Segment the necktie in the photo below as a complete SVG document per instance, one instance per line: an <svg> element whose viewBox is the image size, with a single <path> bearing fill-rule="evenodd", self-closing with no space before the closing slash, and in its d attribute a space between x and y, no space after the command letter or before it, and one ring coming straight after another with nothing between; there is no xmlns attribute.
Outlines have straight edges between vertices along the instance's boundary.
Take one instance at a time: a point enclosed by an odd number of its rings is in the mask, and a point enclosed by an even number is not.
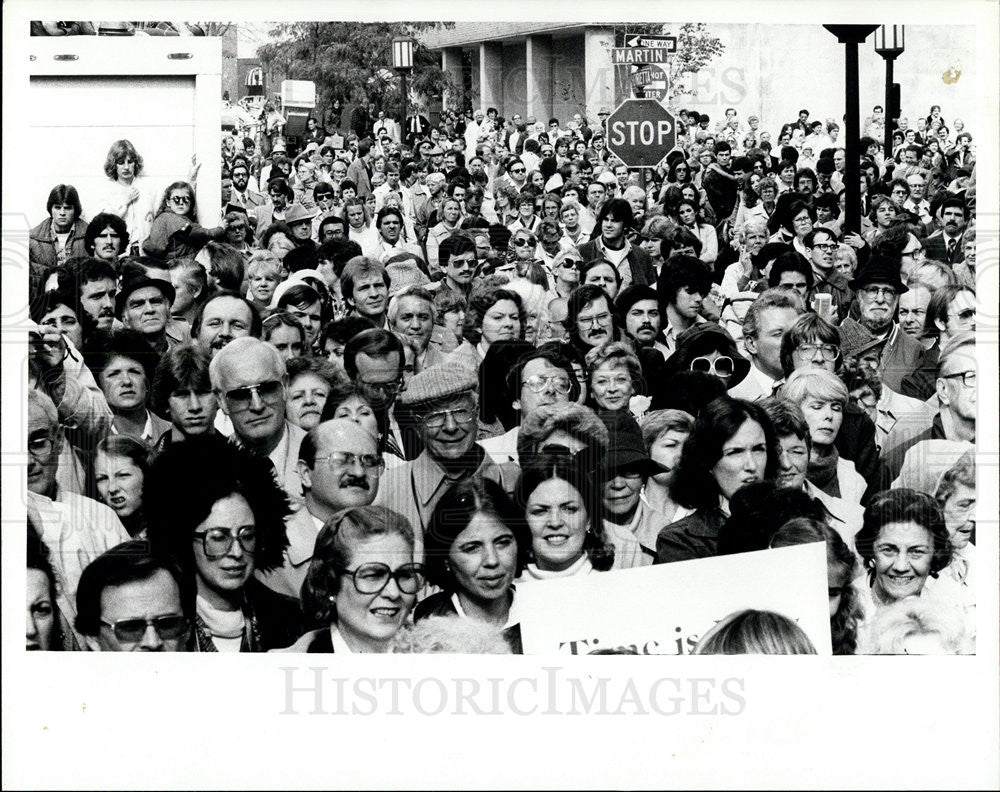
<svg viewBox="0 0 1000 792"><path fill-rule="evenodd" d="M957 247L957 239L950 239L947 246L948 252L948 257L950 262L954 257L955 251Z"/></svg>

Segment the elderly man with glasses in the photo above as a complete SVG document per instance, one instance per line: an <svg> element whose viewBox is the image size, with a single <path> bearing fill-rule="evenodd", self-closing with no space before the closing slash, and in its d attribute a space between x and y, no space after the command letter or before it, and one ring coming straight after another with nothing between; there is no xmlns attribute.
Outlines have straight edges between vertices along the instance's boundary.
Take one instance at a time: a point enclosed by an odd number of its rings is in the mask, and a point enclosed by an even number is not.
<svg viewBox="0 0 1000 792"><path fill-rule="evenodd" d="M902 379L914 371L920 362L924 350L919 342L902 331L895 319L900 294L906 293L907 288L900 279L899 265L875 253L851 282L850 286L857 294L860 316L858 320L848 317L841 323L842 328L856 330L859 324L882 343L879 375L883 383L894 391L900 392Z"/></svg>
<svg viewBox="0 0 1000 792"><path fill-rule="evenodd" d="M475 372L458 363L447 362L434 368L414 375L400 399L400 404L410 409L416 421L424 449L416 459L388 470L383 477L375 503L396 511L407 519L413 527L416 541L414 557L419 563L423 556L423 537L435 507L444 493L457 482L470 477L488 478L501 484L508 493L513 492L518 470L514 464L497 465L481 446L476 443L478 407L477 390L479 383Z"/></svg>
<svg viewBox="0 0 1000 792"><path fill-rule="evenodd" d="M293 502L301 503L303 499L302 481L298 469L299 452L305 431L285 419L285 393L288 383L284 362L278 350L270 344L253 337L233 339L215 355L209 367L210 380L221 409L232 422L234 441L258 455L267 457L271 462L278 482Z"/></svg>

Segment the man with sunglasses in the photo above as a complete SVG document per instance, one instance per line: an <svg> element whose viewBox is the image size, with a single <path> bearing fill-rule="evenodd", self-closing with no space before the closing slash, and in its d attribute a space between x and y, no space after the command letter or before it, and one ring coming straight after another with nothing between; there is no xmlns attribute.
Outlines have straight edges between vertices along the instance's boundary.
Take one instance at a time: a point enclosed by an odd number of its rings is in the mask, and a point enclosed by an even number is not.
<svg viewBox="0 0 1000 792"><path fill-rule="evenodd" d="M434 509L444 492L460 480L473 476L489 478L501 484L508 493L512 492L517 476L517 467L512 464L497 465L476 441L478 425L478 378L475 371L457 362L446 362L411 377L399 403L410 410L416 422L424 448L416 459L385 471L374 503L393 510L407 518L413 528L416 540L414 558L420 563L423 553L423 536Z"/></svg>
<svg viewBox="0 0 1000 792"><path fill-rule="evenodd" d="M92 651L187 651L191 633L190 609L193 602L193 593L189 592L180 571L168 560L150 555L146 540L133 540L117 545L96 558L83 572L76 593L76 630L82 635L86 647Z"/></svg>
<svg viewBox="0 0 1000 792"><path fill-rule="evenodd" d="M857 331L859 325L870 333L882 343L879 375L884 385L897 392L901 392L901 381L918 367L923 354L923 348L919 342L902 331L895 319L900 295L908 290L901 280L899 263L875 253L859 271L849 286L856 291L860 313L859 320L848 317L840 324L843 329Z"/></svg>
<svg viewBox="0 0 1000 792"><path fill-rule="evenodd" d="M265 573L257 572L258 579L273 591L298 599L312 558L316 539L323 526L341 510L371 504L378 490L379 478L384 470L384 462L377 448L377 438L353 420L331 419L320 423L305 436L299 449L298 468L305 494L303 507L286 518L285 523L289 546L285 549L282 567Z"/></svg>
<svg viewBox="0 0 1000 792"><path fill-rule="evenodd" d="M442 281L437 282L435 291L446 288L467 301L471 292L473 281L479 265L477 247L473 239L465 233L454 233L442 241L438 249L438 266L445 276Z"/></svg>
<svg viewBox="0 0 1000 792"><path fill-rule="evenodd" d="M276 348L258 338L245 337L232 340L214 356L209 368L210 379L223 413L232 421L233 439L256 455L265 456L271 461L277 480L293 502L303 501L302 483L298 468L299 450L305 431L285 419L285 395L288 384L284 361Z"/></svg>
<svg viewBox="0 0 1000 792"><path fill-rule="evenodd" d="M571 364L553 345L546 345L523 355L508 373L505 382L505 391L521 422L534 415L539 407L556 404L565 404L576 399L579 389ZM517 446L520 424L501 435L480 441L480 445L498 465L504 463L519 464Z"/></svg>

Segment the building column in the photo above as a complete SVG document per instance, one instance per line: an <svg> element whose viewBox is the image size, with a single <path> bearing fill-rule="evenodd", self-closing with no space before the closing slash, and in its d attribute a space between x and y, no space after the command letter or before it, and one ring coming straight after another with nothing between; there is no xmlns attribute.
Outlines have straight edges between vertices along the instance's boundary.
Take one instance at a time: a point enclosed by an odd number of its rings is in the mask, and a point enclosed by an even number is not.
<svg viewBox="0 0 1000 792"><path fill-rule="evenodd" d="M612 28L589 27L584 30L584 58L586 98L585 97L587 119L592 124L597 123L599 110L603 107L613 111L617 103L615 99L615 68L611 63L611 49L614 45L614 36Z"/></svg>
<svg viewBox="0 0 1000 792"><path fill-rule="evenodd" d="M528 36L526 42L526 62L527 90L526 115L533 116L546 125L552 114L552 40L550 36Z"/></svg>
<svg viewBox="0 0 1000 792"><path fill-rule="evenodd" d="M442 59L441 66L442 70L450 77L453 82L460 90L463 83L462 50L460 47L448 47L442 49L441 54ZM457 97L451 95L451 91L445 91L442 99L444 108L455 109L455 104L457 104Z"/></svg>
<svg viewBox="0 0 1000 792"><path fill-rule="evenodd" d="M502 67L503 55L503 49L502 44L495 42L481 42L479 49L479 82L481 102L480 106L484 111L490 107L496 107L500 116L505 116L503 89L503 71Z"/></svg>

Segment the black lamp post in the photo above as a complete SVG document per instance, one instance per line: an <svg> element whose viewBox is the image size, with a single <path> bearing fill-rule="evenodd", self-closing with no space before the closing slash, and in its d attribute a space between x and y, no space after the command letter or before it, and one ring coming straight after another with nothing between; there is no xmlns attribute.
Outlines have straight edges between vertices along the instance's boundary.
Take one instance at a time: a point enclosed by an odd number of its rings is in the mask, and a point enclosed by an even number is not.
<svg viewBox="0 0 1000 792"><path fill-rule="evenodd" d="M886 61L886 79L884 116L885 114L884 139L885 160L892 158L892 123L894 110L892 96L894 60L903 53L905 46L905 34L903 25L898 25L887 26L883 25L877 30L873 49Z"/></svg>
<svg viewBox="0 0 1000 792"><path fill-rule="evenodd" d="M827 30L837 37L839 42L845 44L845 176L846 211L845 226L848 232L856 233L860 232L860 161L859 142L860 138L858 45L877 29L878 25L823 25Z"/></svg>
<svg viewBox="0 0 1000 792"><path fill-rule="evenodd" d="M407 78L413 67L413 55L414 39L407 37L395 37L392 42L393 68L399 73L401 81L401 104L400 137L401 142L406 140L407 131L406 127L407 109Z"/></svg>

